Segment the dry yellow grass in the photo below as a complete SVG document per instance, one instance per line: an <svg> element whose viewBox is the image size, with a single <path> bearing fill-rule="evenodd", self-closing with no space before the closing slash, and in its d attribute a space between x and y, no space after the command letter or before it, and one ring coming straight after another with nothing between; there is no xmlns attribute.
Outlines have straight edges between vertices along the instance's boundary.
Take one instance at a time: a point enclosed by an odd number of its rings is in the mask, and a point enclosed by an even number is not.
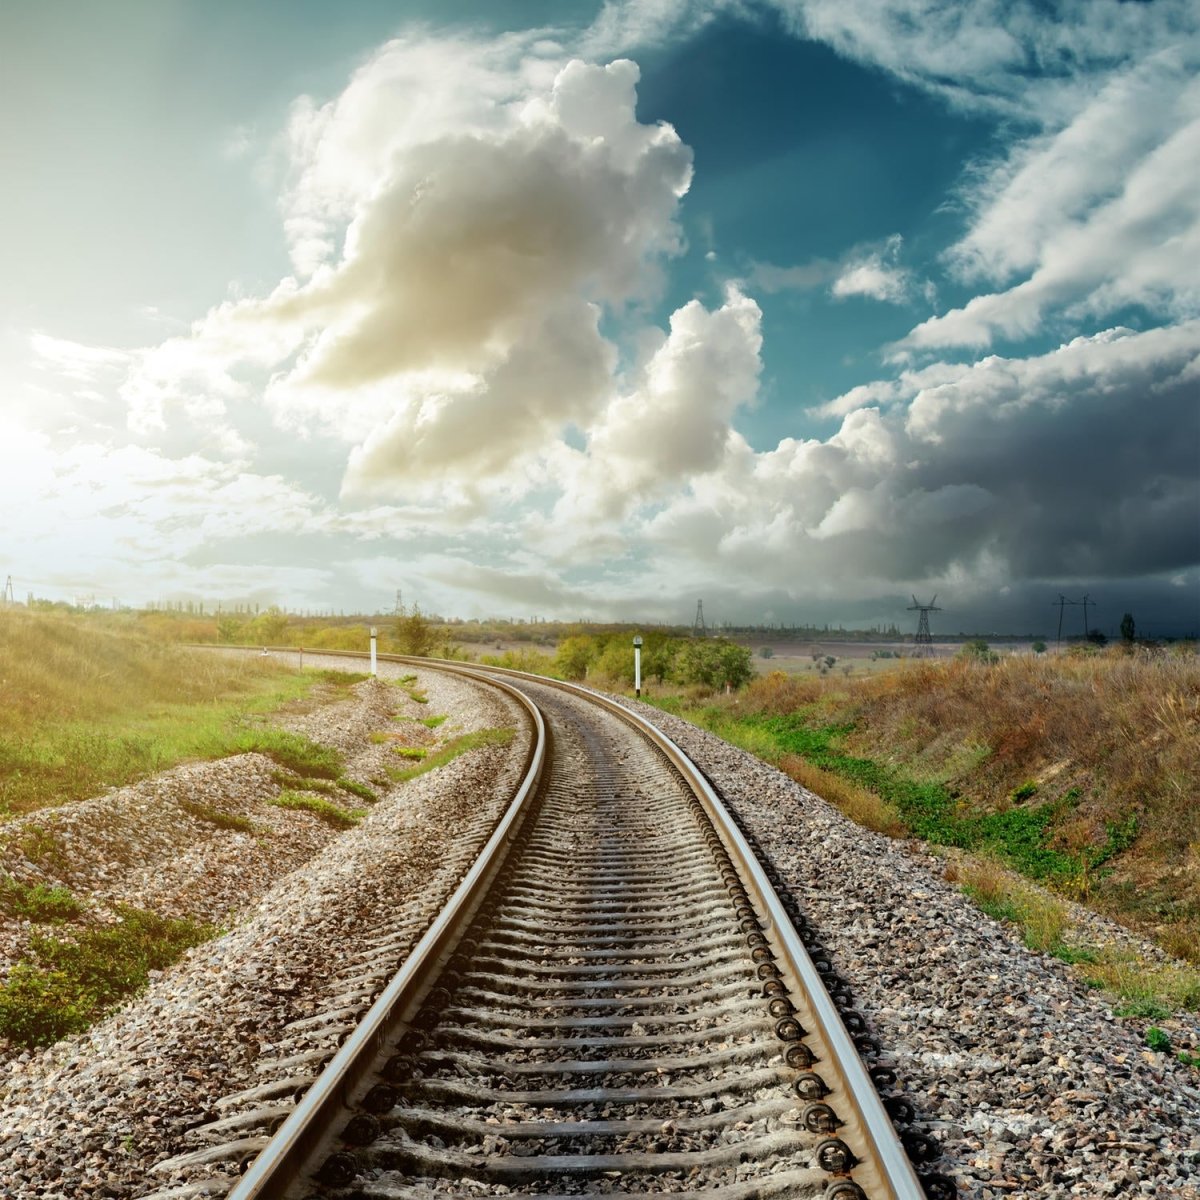
<svg viewBox="0 0 1200 1200"><path fill-rule="evenodd" d="M961 887L985 913L1016 926L1028 948L1055 956L1073 965L1087 982L1112 994L1118 1014L1160 1018L1175 1010L1200 1008L1200 971L1178 962L1163 962L1138 955L1125 945L1097 943L1085 937L1072 919L1068 906L1045 890L1032 885L993 859L962 856L946 863L945 878Z"/></svg>
<svg viewBox="0 0 1200 1200"><path fill-rule="evenodd" d="M910 779L941 782L969 814L1005 813L1018 806L1028 813L1048 805L1047 846L1081 865L1071 878L1058 885L1169 944L1175 952L1200 961L1200 726L1200 658L1192 646L1156 650L1111 648L1099 653L1006 656L991 664L966 658L906 661L895 670L859 679L768 676L753 683L741 700L740 711L779 716L802 709L813 725L854 727L839 743L842 752L892 766Z"/></svg>
<svg viewBox="0 0 1200 1200"><path fill-rule="evenodd" d="M868 829L896 838L906 836L907 828L895 808L881 797L838 776L813 765L796 755L786 754L780 757L779 767L794 780L837 807L846 816Z"/></svg>

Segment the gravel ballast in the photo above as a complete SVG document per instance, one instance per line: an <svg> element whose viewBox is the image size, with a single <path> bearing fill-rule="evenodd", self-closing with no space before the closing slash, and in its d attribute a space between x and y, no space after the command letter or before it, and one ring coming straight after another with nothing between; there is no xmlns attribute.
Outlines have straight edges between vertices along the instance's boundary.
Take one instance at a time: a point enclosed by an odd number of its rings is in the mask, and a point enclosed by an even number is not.
<svg viewBox="0 0 1200 1200"><path fill-rule="evenodd" d="M917 1126L934 1138L944 1156L930 1167L955 1179L961 1196L981 1199L1131 1196L1200 1200L1200 1073L1146 1047L1141 1025L1116 1020L1109 1005L1056 960L1027 951L1013 931L983 914L941 876L944 865L918 845L894 841L864 829L780 772L695 726L644 704L623 700L674 740L706 772L773 861L845 977L917 1112Z"/></svg>
<svg viewBox="0 0 1200 1200"><path fill-rule="evenodd" d="M189 1169L154 1172L160 1161L214 1139L188 1132L227 1115L222 1099L295 1071L285 1060L297 1047L332 1052L333 1035L323 1017L361 964L375 963L381 946L398 963L452 889L462 869L517 786L529 735L517 705L487 688L438 672L421 670L412 690L424 703L388 683L359 683L354 699L313 711L292 723L300 731L347 754L351 778L379 779L383 762L402 763L391 748L396 739L434 741L420 717L447 715L437 740L484 728L516 727L513 744L472 749L431 772L385 790L357 827L339 834L309 813L275 809L264 802L279 791L258 755L184 767L92 801L37 816L80 846L79 862L62 879L97 908L117 898L154 901L189 916L211 914L234 926L231 932L201 946L153 980L141 996L91 1029L39 1052L8 1048L0 1065L0 1194L7 1198L134 1197L191 1177ZM253 837L227 830L187 829L170 797L228 806L265 827L272 816L284 824ZM352 1011L370 1002L372 984L353 986ZM407 675L411 669L380 663L380 677ZM392 736L380 745L369 736L382 730Z"/></svg>

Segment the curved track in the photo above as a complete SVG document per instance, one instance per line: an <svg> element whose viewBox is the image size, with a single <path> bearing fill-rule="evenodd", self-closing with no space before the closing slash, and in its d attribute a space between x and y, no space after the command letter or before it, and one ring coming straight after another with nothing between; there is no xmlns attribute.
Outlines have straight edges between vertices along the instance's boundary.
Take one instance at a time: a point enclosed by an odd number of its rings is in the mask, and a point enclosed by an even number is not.
<svg viewBox="0 0 1200 1200"><path fill-rule="evenodd" d="M916 1200L924 1194L846 1026L869 1048L856 1013L839 1013L821 979L823 962L805 952L803 916L780 901L762 865L700 773L673 744L626 710L590 692L509 676L546 729L544 762L535 751L525 785L442 916L231 1194L233 1200L282 1196L422 1200L446 1196L701 1193L718 1200L776 1196ZM901 1118L910 1110L900 1098L889 1105ZM890 1082L887 1067L875 1067L875 1081Z"/></svg>

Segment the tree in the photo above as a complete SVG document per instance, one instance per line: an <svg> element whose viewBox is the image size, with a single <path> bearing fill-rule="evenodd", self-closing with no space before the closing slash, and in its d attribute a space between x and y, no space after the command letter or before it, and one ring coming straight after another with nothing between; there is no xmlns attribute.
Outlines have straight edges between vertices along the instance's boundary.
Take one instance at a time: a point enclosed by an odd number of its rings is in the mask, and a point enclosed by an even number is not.
<svg viewBox="0 0 1200 1200"><path fill-rule="evenodd" d="M1086 641L1096 646L1103 646L1107 644L1108 638L1099 628L1094 628L1088 632Z"/></svg>
<svg viewBox="0 0 1200 1200"><path fill-rule="evenodd" d="M435 637L434 632L428 620L421 612L418 605L414 605L411 611L403 610L395 625L395 635L402 654L422 657L429 656L435 645Z"/></svg>
<svg viewBox="0 0 1200 1200"><path fill-rule="evenodd" d="M722 638L690 641L683 645L676 659L675 673L678 680L686 684L699 684L714 689L725 688L741 688L754 676L751 650Z"/></svg>
<svg viewBox="0 0 1200 1200"><path fill-rule="evenodd" d="M255 617L248 627L252 642L267 645L278 645L285 641L289 624L287 615L277 606L273 605Z"/></svg>
<svg viewBox="0 0 1200 1200"><path fill-rule="evenodd" d="M1127 612L1123 615L1120 625L1120 632L1122 639L1127 645L1132 644L1135 638L1135 624L1134 619L1131 613Z"/></svg>
<svg viewBox="0 0 1200 1200"><path fill-rule="evenodd" d="M1039 639L1034 641L1031 648L1035 654L1044 654L1047 648L1045 641Z"/></svg>
<svg viewBox="0 0 1200 1200"><path fill-rule="evenodd" d="M565 639L558 645L555 655L555 668L566 680L581 680L585 678L589 667L595 659L596 651L594 639L585 635L575 635Z"/></svg>
<svg viewBox="0 0 1200 1200"><path fill-rule="evenodd" d="M221 643L231 644L239 641L243 630L243 622L237 617L225 615L218 618L217 625L218 637Z"/></svg>

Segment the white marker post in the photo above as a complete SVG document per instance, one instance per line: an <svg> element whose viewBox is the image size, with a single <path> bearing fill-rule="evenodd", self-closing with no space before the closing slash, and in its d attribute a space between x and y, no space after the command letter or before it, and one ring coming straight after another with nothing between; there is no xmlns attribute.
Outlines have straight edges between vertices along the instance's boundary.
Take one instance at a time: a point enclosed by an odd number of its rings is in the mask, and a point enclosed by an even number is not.
<svg viewBox="0 0 1200 1200"><path fill-rule="evenodd" d="M640 698L641 686L641 649L643 642L641 635L635 635L633 640L634 652L635 678L635 696Z"/></svg>
<svg viewBox="0 0 1200 1200"><path fill-rule="evenodd" d="M370 674L373 678L377 676L377 628L373 625L370 629Z"/></svg>

